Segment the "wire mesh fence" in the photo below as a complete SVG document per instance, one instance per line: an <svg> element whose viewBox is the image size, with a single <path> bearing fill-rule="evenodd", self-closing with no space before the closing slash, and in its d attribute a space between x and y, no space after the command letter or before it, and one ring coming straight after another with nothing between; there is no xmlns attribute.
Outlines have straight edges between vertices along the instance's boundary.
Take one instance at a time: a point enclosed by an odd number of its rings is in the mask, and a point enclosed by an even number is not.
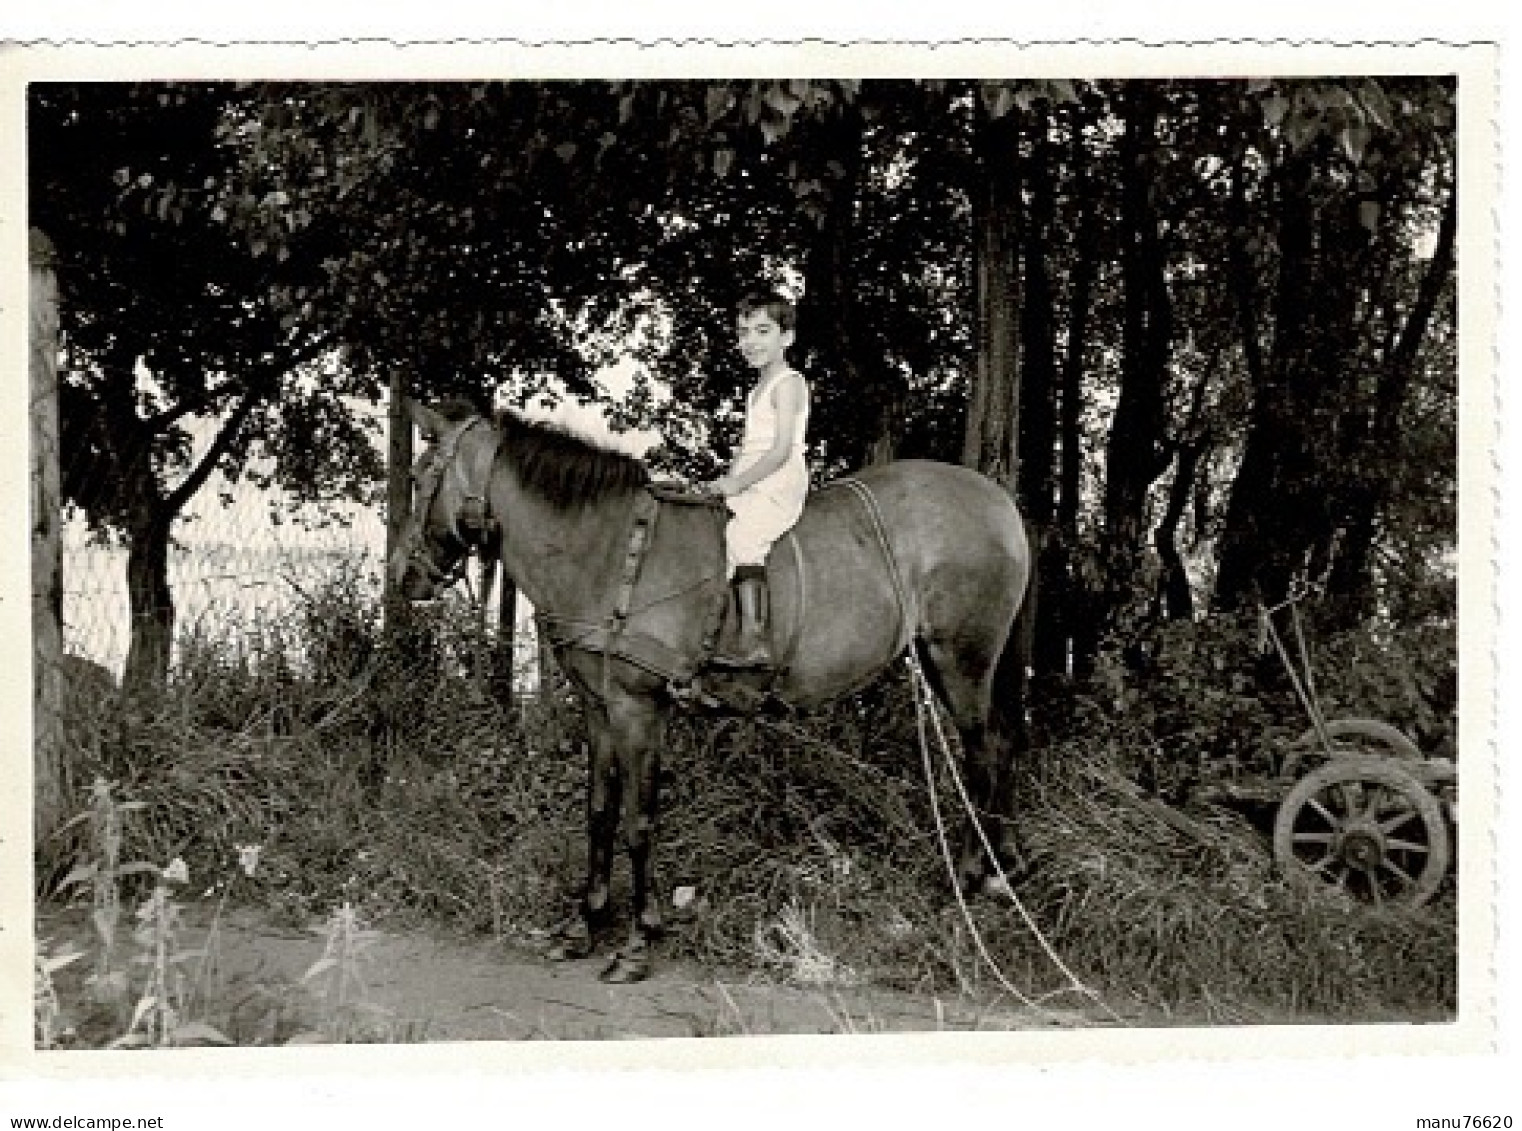
<svg viewBox="0 0 1522 1131"><path fill-rule="evenodd" d="M349 508L335 520L324 521L293 508L287 517L271 509L271 493L246 488L223 500L210 490L210 499L175 524L167 569L175 613L171 669L183 660L188 647L212 644L233 655L257 654L278 640L284 663L305 667L312 633L291 630L342 608L374 628L379 625L383 598L385 531L381 509ZM77 515L63 524L63 650L72 657L100 666L119 685L130 648L132 630L128 586L127 549L119 540L95 537ZM484 611L475 603L476 591L456 593L435 614L454 623L455 634L475 639L486 650L494 646L503 590L499 586ZM519 601L513 644L514 686L521 691L536 685L539 661L530 608Z"/></svg>

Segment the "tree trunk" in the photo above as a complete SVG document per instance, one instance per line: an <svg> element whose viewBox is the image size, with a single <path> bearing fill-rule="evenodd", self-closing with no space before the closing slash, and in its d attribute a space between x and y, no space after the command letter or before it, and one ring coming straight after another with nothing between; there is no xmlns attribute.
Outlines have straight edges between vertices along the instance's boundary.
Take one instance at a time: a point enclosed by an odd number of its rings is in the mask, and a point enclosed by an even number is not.
<svg viewBox="0 0 1522 1131"><path fill-rule="evenodd" d="M1278 268L1273 320L1273 344L1269 358L1258 357L1259 328L1244 299L1252 290L1248 256L1232 256L1254 396L1242 460L1231 490L1222 535L1214 602L1224 612L1242 608L1257 600L1274 603L1285 597L1293 571L1293 552L1286 544L1286 536L1295 519L1284 512L1295 504L1289 499L1285 467L1288 447L1303 422L1296 421L1288 382L1295 346L1291 338L1303 335L1311 317L1313 236L1310 197L1311 166L1308 158L1293 159L1278 177Z"/></svg>
<svg viewBox="0 0 1522 1131"><path fill-rule="evenodd" d="M1022 367L1019 378L1021 435L1019 442L1019 498L1026 515L1037 528L1046 529L1055 516L1056 408L1057 377L1054 299L1048 262L1048 251L1054 219L1053 156L1051 144L1042 139L1033 146L1027 179L1030 196L1030 210L1024 238L1024 288L1021 307ZM1039 123L1036 133L1044 133L1045 124Z"/></svg>
<svg viewBox="0 0 1522 1131"><path fill-rule="evenodd" d="M1341 550L1334 563L1329 582L1330 591L1344 602L1348 618L1360 618L1370 612L1373 591L1372 558L1380 511L1390 502L1390 478L1378 472L1379 457L1389 458L1392 446L1399 448L1399 421L1415 372L1421 345L1438 303L1451 278L1454 266L1456 234L1456 192L1451 192L1443 213L1434 254L1423 277L1418 296L1380 375L1368 429L1363 438L1363 449L1353 459L1361 470L1342 537Z"/></svg>
<svg viewBox="0 0 1522 1131"><path fill-rule="evenodd" d="M976 182L971 193L973 233L976 353L961 463L977 469L1013 491L1018 461L1019 415L1019 284L1016 268L1020 213L1017 124L1011 113L992 120L980 99L975 108Z"/></svg>
<svg viewBox="0 0 1522 1131"><path fill-rule="evenodd" d="M1033 592L1038 596L1033 626L1031 665L1039 674L1058 674L1066 671L1067 651L1061 623L1064 561L1054 523L1056 508L1057 412L1056 317L1048 258L1055 216L1054 153L1051 143L1045 140L1046 124L1038 120L1028 173L1030 209L1023 242L1024 286L1021 317L1023 362L1020 379L1022 433L1019 443L1019 499L1027 522L1037 579Z"/></svg>
<svg viewBox="0 0 1522 1131"><path fill-rule="evenodd" d="M1162 573L1159 596L1162 616L1169 620L1191 620L1194 615L1194 604L1187 572L1177 545L1177 530L1192 493L1204 447L1201 443L1186 443L1179 449L1174 480L1170 487L1165 513L1154 533L1154 544L1162 564Z"/></svg>
<svg viewBox="0 0 1522 1131"><path fill-rule="evenodd" d="M1360 292L1368 275L1368 234L1358 220L1358 195L1346 188L1318 183L1313 158L1302 153L1287 160L1278 177L1278 245L1280 260L1275 306L1272 355L1255 376L1253 404L1242 463L1232 489L1222 540L1215 604L1229 611L1256 599L1272 605L1285 598L1297 576L1321 577L1327 567L1340 512L1356 487L1345 442L1347 417L1360 413L1356 385L1357 316ZM1239 278L1238 289L1246 291L1249 284Z"/></svg>
<svg viewBox="0 0 1522 1131"><path fill-rule="evenodd" d="M128 549L127 572L129 607L130 640L123 678L123 691L136 695L155 693L162 688L167 678L174 636L175 608L168 573L170 523L159 508L145 509L131 523L127 532Z"/></svg>
<svg viewBox="0 0 1522 1131"><path fill-rule="evenodd" d="M1061 625L1057 635L1067 653L1065 663L1075 675L1086 675L1098 648L1097 622L1092 614L1095 602L1085 599L1074 560L1080 549L1079 520L1081 505L1082 444L1081 427L1083 385L1093 293L1099 267L1102 215L1096 204L1097 186L1087 167L1089 158L1080 130L1075 128L1073 160L1078 211L1076 256L1070 280L1068 322L1060 390L1060 455L1057 523L1060 539L1060 596L1054 596L1049 587L1043 598L1049 607L1058 602Z"/></svg>
<svg viewBox="0 0 1522 1131"><path fill-rule="evenodd" d="M1120 391L1107 443L1105 498L1105 604L1107 614L1115 614L1132 599L1141 558L1146 501L1149 488L1167 468L1165 383L1172 342L1172 308L1165 275L1166 257L1147 195L1156 146L1155 117L1157 110L1151 93L1139 84L1128 85L1124 109L1125 131L1121 145L1121 259L1124 306Z"/></svg>
<svg viewBox="0 0 1522 1131"><path fill-rule="evenodd" d="M54 248L45 235L34 228L29 235L30 291L30 358L29 362L32 496L31 531L32 623L34 694L34 839L39 843L56 829L62 819L70 789L70 768L63 739L62 561L57 363L59 344L58 292Z"/></svg>
<svg viewBox="0 0 1522 1131"><path fill-rule="evenodd" d="M811 158L821 168L827 199L804 261L805 284L799 334L808 355L815 398L814 417L822 432L845 439L840 453L850 467L893 460L901 436L906 392L903 376L885 366L879 332L874 323L878 311L863 308L856 268L857 212L865 160L866 121L855 106L841 106L836 114L814 122L815 148Z"/></svg>

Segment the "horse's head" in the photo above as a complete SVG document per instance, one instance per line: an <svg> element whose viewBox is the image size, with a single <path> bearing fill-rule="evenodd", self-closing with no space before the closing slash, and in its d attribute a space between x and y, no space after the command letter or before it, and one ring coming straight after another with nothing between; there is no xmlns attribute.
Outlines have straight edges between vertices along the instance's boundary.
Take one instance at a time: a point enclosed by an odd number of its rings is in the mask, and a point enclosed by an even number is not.
<svg viewBox="0 0 1522 1131"><path fill-rule="evenodd" d="M391 576L406 600L431 600L462 577L471 551L489 549L497 534L490 514L487 493L498 444L496 429L479 415L455 420L409 399L405 402L408 414L430 443L412 468L413 510L390 564Z"/></svg>

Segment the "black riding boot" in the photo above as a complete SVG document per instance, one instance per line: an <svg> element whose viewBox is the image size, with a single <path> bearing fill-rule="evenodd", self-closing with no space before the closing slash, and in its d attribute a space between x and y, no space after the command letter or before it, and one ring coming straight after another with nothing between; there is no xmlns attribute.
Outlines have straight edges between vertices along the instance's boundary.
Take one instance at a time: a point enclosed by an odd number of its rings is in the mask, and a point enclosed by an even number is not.
<svg viewBox="0 0 1522 1131"><path fill-rule="evenodd" d="M740 616L738 634L734 654L719 654L714 660L715 665L728 668L763 669L772 667L772 659L766 636L764 577L763 567L741 567L736 570L734 584Z"/></svg>

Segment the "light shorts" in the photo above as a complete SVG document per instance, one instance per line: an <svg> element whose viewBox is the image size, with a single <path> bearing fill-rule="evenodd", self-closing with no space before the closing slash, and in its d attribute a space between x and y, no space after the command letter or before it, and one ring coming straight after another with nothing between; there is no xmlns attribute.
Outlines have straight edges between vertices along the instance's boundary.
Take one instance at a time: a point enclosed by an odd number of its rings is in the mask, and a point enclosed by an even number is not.
<svg viewBox="0 0 1522 1131"><path fill-rule="evenodd" d="M771 546L799 520L806 496L807 477L779 474L738 494L727 497L726 504L732 513L726 529L726 545L728 570L731 577L738 566L763 566ZM794 484L801 480L801 490Z"/></svg>

